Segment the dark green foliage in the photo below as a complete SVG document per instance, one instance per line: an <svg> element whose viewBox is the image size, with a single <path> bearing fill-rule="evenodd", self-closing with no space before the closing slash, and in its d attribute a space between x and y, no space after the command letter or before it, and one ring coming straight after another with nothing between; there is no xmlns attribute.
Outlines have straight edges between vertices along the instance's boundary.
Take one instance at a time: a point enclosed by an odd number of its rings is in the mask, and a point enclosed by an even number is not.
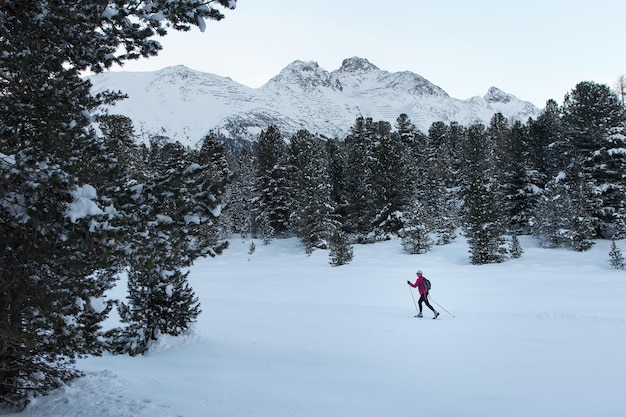
<svg viewBox="0 0 626 417"><path fill-rule="evenodd" d="M199 314L199 304L186 280L187 273L181 271L199 257L219 254L227 246L214 222L221 212L221 197L224 185L231 174L220 147L207 138L203 147L197 151L190 151L178 143L167 143L162 146L154 142L142 166L143 180L128 188L128 194L118 202L120 209L128 213L128 227L133 229L134 240L128 250L131 254L129 261L128 302L120 304L120 315L127 328L111 331L111 345L117 353L142 354L160 334L178 335L187 330Z"/></svg>
<svg viewBox="0 0 626 417"><path fill-rule="evenodd" d="M611 267L615 269L624 269L625 265L625 261L621 251L617 246L616 242L612 241L610 250L609 254Z"/></svg>
<svg viewBox="0 0 626 417"><path fill-rule="evenodd" d="M375 140L378 134L377 125L371 118L365 119L361 117L356 120L355 125L351 128L351 132L345 140L346 154L344 174L346 202L344 226L348 232L359 236L358 241L367 241L371 230L371 225L378 208L374 205L375 197L372 184Z"/></svg>
<svg viewBox="0 0 626 417"><path fill-rule="evenodd" d="M592 218L596 238L616 238L624 235L624 194L626 190L626 179L623 174L626 167L626 154L624 150L624 130L626 123L626 111L615 94L607 86L589 82L581 82L566 97L563 106L563 121L565 134L572 145L572 153L569 162L570 170L578 175L590 191L589 200L591 205L589 214Z"/></svg>
<svg viewBox="0 0 626 417"><path fill-rule="evenodd" d="M30 396L46 392L80 373L71 367L77 357L102 352L100 324L112 305L103 295L113 284L116 271L124 265L129 235L126 221L115 208L116 192L124 187L129 163L119 152L125 140L112 126L122 126L123 120L103 122L103 130L112 140L108 142L96 135L94 114L99 105L119 97L116 93L91 97L89 82L78 77L83 69L98 72L129 59L157 54L160 47L151 37L165 34L165 27L170 24L180 30L199 23L199 18L220 19L222 15L204 1L170 3L164 0L153 1L151 11L125 1L108 2L0 1L0 154L0 289L0 405L25 406ZM163 20L147 19L147 15L161 11L166 16ZM90 209L78 211L79 204Z"/></svg>
<svg viewBox="0 0 626 417"><path fill-rule="evenodd" d="M383 129L380 133L374 148L371 185L374 197L373 202L378 211L372 221L372 227L376 240L388 239L398 235L399 230L403 227L401 217L403 211L408 205L413 193L415 173L411 171L410 149L400 134Z"/></svg>
<svg viewBox="0 0 626 417"><path fill-rule="evenodd" d="M233 175L231 181L231 186L227 188L225 198L226 208L223 214L226 218L224 223L231 228L228 231L232 233L238 233L245 237L251 234L255 234L254 210L254 199L256 195L258 170L257 165L257 160L251 151L247 149L243 149L233 160L232 164L233 168Z"/></svg>
<svg viewBox="0 0 626 417"><path fill-rule="evenodd" d="M436 244L449 244L456 236L459 200L458 191L455 187L454 173L451 168L454 164L455 156L449 142L449 128L443 123L434 123L429 130L428 136L424 137L422 141L423 150L420 157L421 174L416 181L418 185L418 193L424 203L425 215L427 215L433 232L437 236Z"/></svg>
<svg viewBox="0 0 626 417"><path fill-rule="evenodd" d="M511 257L511 258L515 259L520 258L523 254L523 248L522 248L518 238L516 235L512 235L510 242L509 249L509 253Z"/></svg>
<svg viewBox="0 0 626 417"><path fill-rule="evenodd" d="M127 328L114 330L111 334L111 349L117 353L127 353L131 355L143 354L147 351L151 343L157 340L160 335L165 334L176 336L184 333L195 320L200 313L200 305L187 281L188 272L184 273L179 270L161 270L158 266L150 264L153 260L147 259L148 264L132 264L128 276L128 302L120 304L119 310L121 321L128 324Z"/></svg>
<svg viewBox="0 0 626 417"><path fill-rule="evenodd" d="M495 174L493 144L482 125L472 125L468 129L465 141L465 164L464 171L468 177L465 190L464 207L464 227L471 253L470 259L473 264L481 264L501 262L506 259L506 248L504 248L505 219L503 213L499 187Z"/></svg>
<svg viewBox="0 0 626 417"><path fill-rule="evenodd" d="M330 260L329 263L333 266L341 266L350 263L353 259L353 250L346 233L338 229L331 234L329 244L329 256Z"/></svg>
<svg viewBox="0 0 626 417"><path fill-rule="evenodd" d="M594 232L592 219L589 214L588 193L584 183L580 181L567 180L567 174L563 173L548 184L536 211L535 228L535 234L542 237L542 246L550 248L559 247L570 247L579 251L588 250L593 244Z"/></svg>
<svg viewBox="0 0 626 417"><path fill-rule="evenodd" d="M273 126L269 126L265 131L261 132L258 143L258 164L256 210L255 222L259 225L259 229L265 242L269 242L276 236L285 236L289 230L292 207L292 198L288 176L287 147L279 130Z"/></svg>
<svg viewBox="0 0 626 417"><path fill-rule="evenodd" d="M432 219L427 209L420 202L416 202L407 207L403 219L403 227L400 231L401 241L403 247L409 254L421 254L426 253L433 247L433 241L431 237L431 233L433 228Z"/></svg>
<svg viewBox="0 0 626 417"><path fill-rule="evenodd" d="M293 210L292 223L296 234L304 244L306 253L311 254L315 248L327 248L329 238L332 232L340 226L332 201L328 161L323 141L314 137L307 131L301 130L291 138L288 150L289 158L290 179L293 201Z"/></svg>
<svg viewBox="0 0 626 417"><path fill-rule="evenodd" d="M530 173L533 186L540 190L544 188L546 183L567 167L567 162L572 151L570 143L565 140L560 110L558 105L554 100L549 100L546 104L546 106L536 120L529 120L528 125L528 151L527 168Z"/></svg>
<svg viewBox="0 0 626 417"><path fill-rule="evenodd" d="M518 121L511 128L503 139L502 147L500 154L498 173L502 196L504 213L507 220L507 231L515 234L529 234L531 230L529 222L539 198L539 194L533 182L536 176L529 168L528 129Z"/></svg>

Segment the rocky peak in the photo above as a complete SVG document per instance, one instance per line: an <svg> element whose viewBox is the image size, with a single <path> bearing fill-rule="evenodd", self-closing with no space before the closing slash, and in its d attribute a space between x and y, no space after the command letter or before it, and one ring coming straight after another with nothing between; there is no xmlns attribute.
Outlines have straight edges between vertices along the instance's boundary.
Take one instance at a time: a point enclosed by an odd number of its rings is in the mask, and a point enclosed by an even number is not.
<svg viewBox="0 0 626 417"><path fill-rule="evenodd" d="M379 70L379 68L372 64L366 59L357 57L351 57L343 60L342 64L338 71L343 72L353 72L351 73L360 72L369 72Z"/></svg>
<svg viewBox="0 0 626 417"><path fill-rule="evenodd" d="M297 85L305 89L310 89L322 86L326 87L330 86L330 74L319 66L317 62L296 60L283 69L278 75L270 80L269 85L286 84Z"/></svg>
<svg viewBox="0 0 626 417"><path fill-rule="evenodd" d="M497 88L492 86L489 89L485 96L483 97L486 102L491 103L506 103L510 102L512 97L508 94Z"/></svg>

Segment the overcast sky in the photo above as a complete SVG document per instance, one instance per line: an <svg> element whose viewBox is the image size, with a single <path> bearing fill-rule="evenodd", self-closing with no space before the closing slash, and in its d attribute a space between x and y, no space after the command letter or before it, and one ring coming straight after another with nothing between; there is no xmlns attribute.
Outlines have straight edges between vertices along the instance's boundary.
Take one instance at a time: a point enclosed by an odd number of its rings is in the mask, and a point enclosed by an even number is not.
<svg viewBox="0 0 626 417"><path fill-rule="evenodd" d="M260 87L294 60L315 61L329 72L340 67L343 59L355 56L365 58L381 69L391 72L407 70L419 74L446 91L450 96L461 99L484 95L492 85L541 107L551 98L562 104L564 95L580 81L597 81L613 88L619 75L626 74L626 0L528 0L521 2L497 0L440 0L436 1L398 0L391 2L363 0L238 0L237 9L224 11L226 18L219 22L208 22L204 34L195 28L190 33L171 32L160 41L164 48L158 57L126 63L125 71L145 71L183 64L193 69L225 76L250 87Z"/></svg>

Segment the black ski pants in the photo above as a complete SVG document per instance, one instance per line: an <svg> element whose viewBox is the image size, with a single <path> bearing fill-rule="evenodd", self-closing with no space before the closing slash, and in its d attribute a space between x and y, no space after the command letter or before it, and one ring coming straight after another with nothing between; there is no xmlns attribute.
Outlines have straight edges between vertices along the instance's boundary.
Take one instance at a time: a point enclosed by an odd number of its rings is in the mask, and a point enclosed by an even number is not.
<svg viewBox="0 0 626 417"><path fill-rule="evenodd" d="M424 293L426 294L421 295L418 302L419 310L420 313L422 313L422 303L425 303L428 308L434 312L435 310L430 304L428 301L427 297L428 293Z"/></svg>

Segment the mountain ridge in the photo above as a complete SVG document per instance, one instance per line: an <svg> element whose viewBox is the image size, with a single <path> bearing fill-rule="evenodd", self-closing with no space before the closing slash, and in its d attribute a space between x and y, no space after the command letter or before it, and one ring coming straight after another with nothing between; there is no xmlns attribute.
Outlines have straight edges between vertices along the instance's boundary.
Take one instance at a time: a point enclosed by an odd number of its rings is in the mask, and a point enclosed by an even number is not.
<svg viewBox="0 0 626 417"><path fill-rule="evenodd" d="M164 136L190 146L196 146L206 134L214 130L231 139L256 140L260 131L272 124L277 126L287 138L301 128L326 138L343 138L348 133L356 118L360 116L390 122L393 126L399 114L406 113L417 128L426 133L434 121L468 124L478 121L487 124L495 112L500 112L509 119L524 121L539 114L540 108L492 86L483 97L477 96L462 100L450 97L443 89L419 75L409 71L393 72L382 70L364 58L352 57L344 59L340 68L329 72L313 61L296 60L285 67L265 84L258 88L248 87L229 78L194 70L182 65L173 66L150 72L110 72L89 76L95 93L105 90L121 90L129 97L108 109L109 113L126 115L132 119L139 139L146 142L153 136Z"/></svg>

